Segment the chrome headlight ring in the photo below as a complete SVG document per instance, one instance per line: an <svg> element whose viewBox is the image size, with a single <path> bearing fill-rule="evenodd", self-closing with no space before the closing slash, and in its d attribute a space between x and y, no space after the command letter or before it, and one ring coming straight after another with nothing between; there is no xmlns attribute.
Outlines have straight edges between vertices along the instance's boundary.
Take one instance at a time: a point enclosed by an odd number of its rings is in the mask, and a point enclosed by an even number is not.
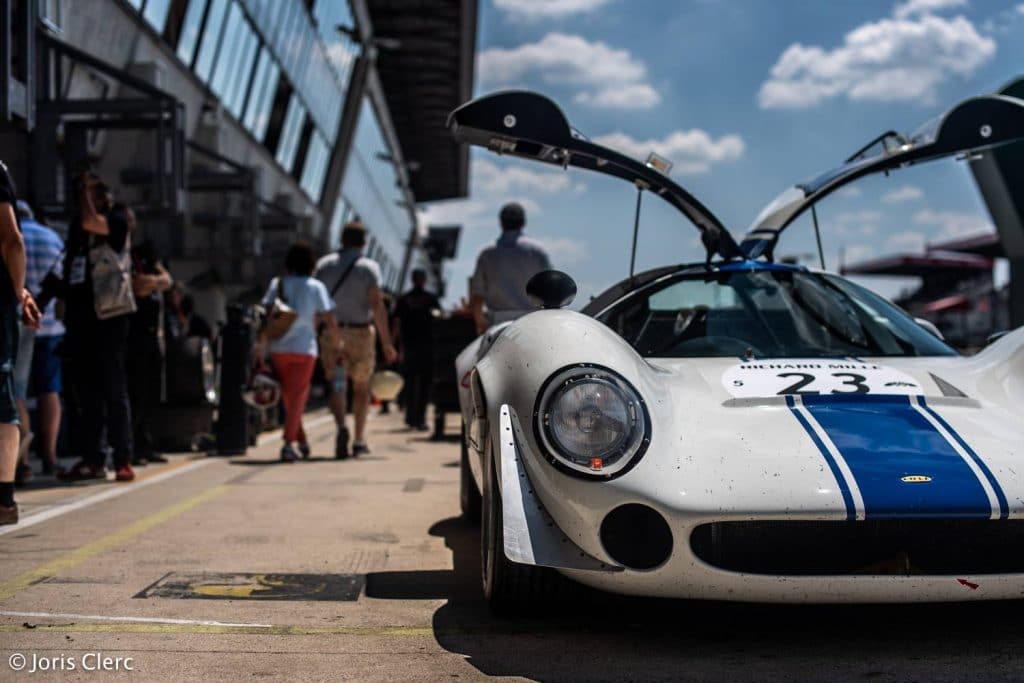
<svg viewBox="0 0 1024 683"><path fill-rule="evenodd" d="M554 372L540 388L534 412L536 437L545 458L557 469L567 474L587 479L608 480L624 474L640 460L650 443L651 431L650 419L646 404L636 389L620 375L609 368L594 364L575 364Z"/></svg>

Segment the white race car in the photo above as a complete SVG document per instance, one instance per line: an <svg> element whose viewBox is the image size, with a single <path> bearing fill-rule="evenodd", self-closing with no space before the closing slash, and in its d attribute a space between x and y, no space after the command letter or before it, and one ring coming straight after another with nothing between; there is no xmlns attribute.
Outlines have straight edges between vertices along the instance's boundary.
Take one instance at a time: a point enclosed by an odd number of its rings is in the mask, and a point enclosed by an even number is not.
<svg viewBox="0 0 1024 683"><path fill-rule="evenodd" d="M493 607L504 608L541 598L557 581L551 569L593 587L622 594L752 601L823 602L947 601L1024 598L1024 328L1011 332L972 357L961 356L936 334L881 297L835 274L773 262L772 249L785 227L820 198L861 176L953 154L979 155L989 148L1024 138L1024 101L997 96L968 99L910 139L888 133L838 169L785 193L765 210L740 245L705 207L660 171L657 157L644 164L590 142L571 127L558 106L538 94L501 92L469 102L452 113L448 124L458 140L521 157L618 176L676 206L699 229L708 253L706 262L650 270L618 283L577 312L564 309L576 287L566 274L548 270L532 279L527 289L545 308L487 332L457 358L464 429L461 496L464 513L481 517L483 588Z"/></svg>

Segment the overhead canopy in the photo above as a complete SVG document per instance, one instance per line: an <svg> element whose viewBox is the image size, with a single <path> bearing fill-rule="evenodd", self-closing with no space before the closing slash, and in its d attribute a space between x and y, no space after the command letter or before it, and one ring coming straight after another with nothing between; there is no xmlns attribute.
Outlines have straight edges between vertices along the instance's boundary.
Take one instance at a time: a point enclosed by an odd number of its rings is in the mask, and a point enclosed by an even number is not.
<svg viewBox="0 0 1024 683"><path fill-rule="evenodd" d="M457 141L480 146L500 154L507 154L563 167L574 166L621 178L658 195L681 212L699 229L709 257L716 253L726 258L741 256L738 246L720 221L700 202L668 177L651 166L608 148L592 142L572 127L558 105L547 97L529 91L504 91L481 97L463 105L450 114L448 125Z"/></svg>
<svg viewBox="0 0 1024 683"><path fill-rule="evenodd" d="M465 197L468 193L468 150L452 140L445 128L446 117L451 110L471 97L475 62L477 9L477 0L367 0L375 35L383 39L397 39L400 44L394 49L381 49L376 60L377 71L382 82L390 114L406 160L410 162L410 180L415 198L419 202Z"/></svg>
<svg viewBox="0 0 1024 683"><path fill-rule="evenodd" d="M987 232L929 245L928 251L941 251L967 253L990 258L999 258L1007 256L999 234L994 232Z"/></svg>
<svg viewBox="0 0 1024 683"><path fill-rule="evenodd" d="M842 275L881 275L919 277L946 275L969 276L992 270L993 262L988 258L965 254L932 252L926 255L901 255L865 261L841 267Z"/></svg>
<svg viewBox="0 0 1024 683"><path fill-rule="evenodd" d="M969 99L960 103L943 115L927 123L909 138L890 131L877 138L846 160L844 164L809 181L786 190L763 210L741 244L748 257L770 256L781 233L798 217L818 201L838 189L864 176L953 155L974 153L1024 138L1024 100L1006 96L994 95Z"/></svg>

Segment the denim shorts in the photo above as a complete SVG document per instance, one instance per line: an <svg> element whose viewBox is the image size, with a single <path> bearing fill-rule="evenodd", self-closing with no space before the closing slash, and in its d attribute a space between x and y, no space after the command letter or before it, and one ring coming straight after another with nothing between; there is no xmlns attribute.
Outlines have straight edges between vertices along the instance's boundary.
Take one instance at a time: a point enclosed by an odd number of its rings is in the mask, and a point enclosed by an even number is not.
<svg viewBox="0 0 1024 683"><path fill-rule="evenodd" d="M48 336L36 336L29 380L29 396L39 396L51 393L60 393L62 389L62 372L63 358L56 352L63 339L63 335L52 335Z"/></svg>
<svg viewBox="0 0 1024 683"><path fill-rule="evenodd" d="M27 396L36 333L34 329L19 325L19 334L17 352L14 368L14 394L16 400L26 400Z"/></svg>

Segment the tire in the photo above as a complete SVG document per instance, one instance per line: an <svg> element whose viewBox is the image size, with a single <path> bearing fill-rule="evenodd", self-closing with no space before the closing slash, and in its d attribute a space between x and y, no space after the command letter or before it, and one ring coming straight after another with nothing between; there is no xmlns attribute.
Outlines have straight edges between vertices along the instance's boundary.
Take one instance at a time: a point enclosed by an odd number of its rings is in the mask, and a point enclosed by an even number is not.
<svg viewBox="0 0 1024 683"><path fill-rule="evenodd" d="M473 478L469 460L469 452L466 440L466 431L464 423L462 427L460 466L460 506L463 517L474 524L480 523L481 495L478 486Z"/></svg>
<svg viewBox="0 0 1024 683"><path fill-rule="evenodd" d="M536 613L542 608L553 605L569 581L550 568L514 563L507 558L504 552L503 526L501 497L489 441L485 450L484 467L484 491L482 497L481 524L481 557L483 592L491 611L498 616L509 616Z"/></svg>

